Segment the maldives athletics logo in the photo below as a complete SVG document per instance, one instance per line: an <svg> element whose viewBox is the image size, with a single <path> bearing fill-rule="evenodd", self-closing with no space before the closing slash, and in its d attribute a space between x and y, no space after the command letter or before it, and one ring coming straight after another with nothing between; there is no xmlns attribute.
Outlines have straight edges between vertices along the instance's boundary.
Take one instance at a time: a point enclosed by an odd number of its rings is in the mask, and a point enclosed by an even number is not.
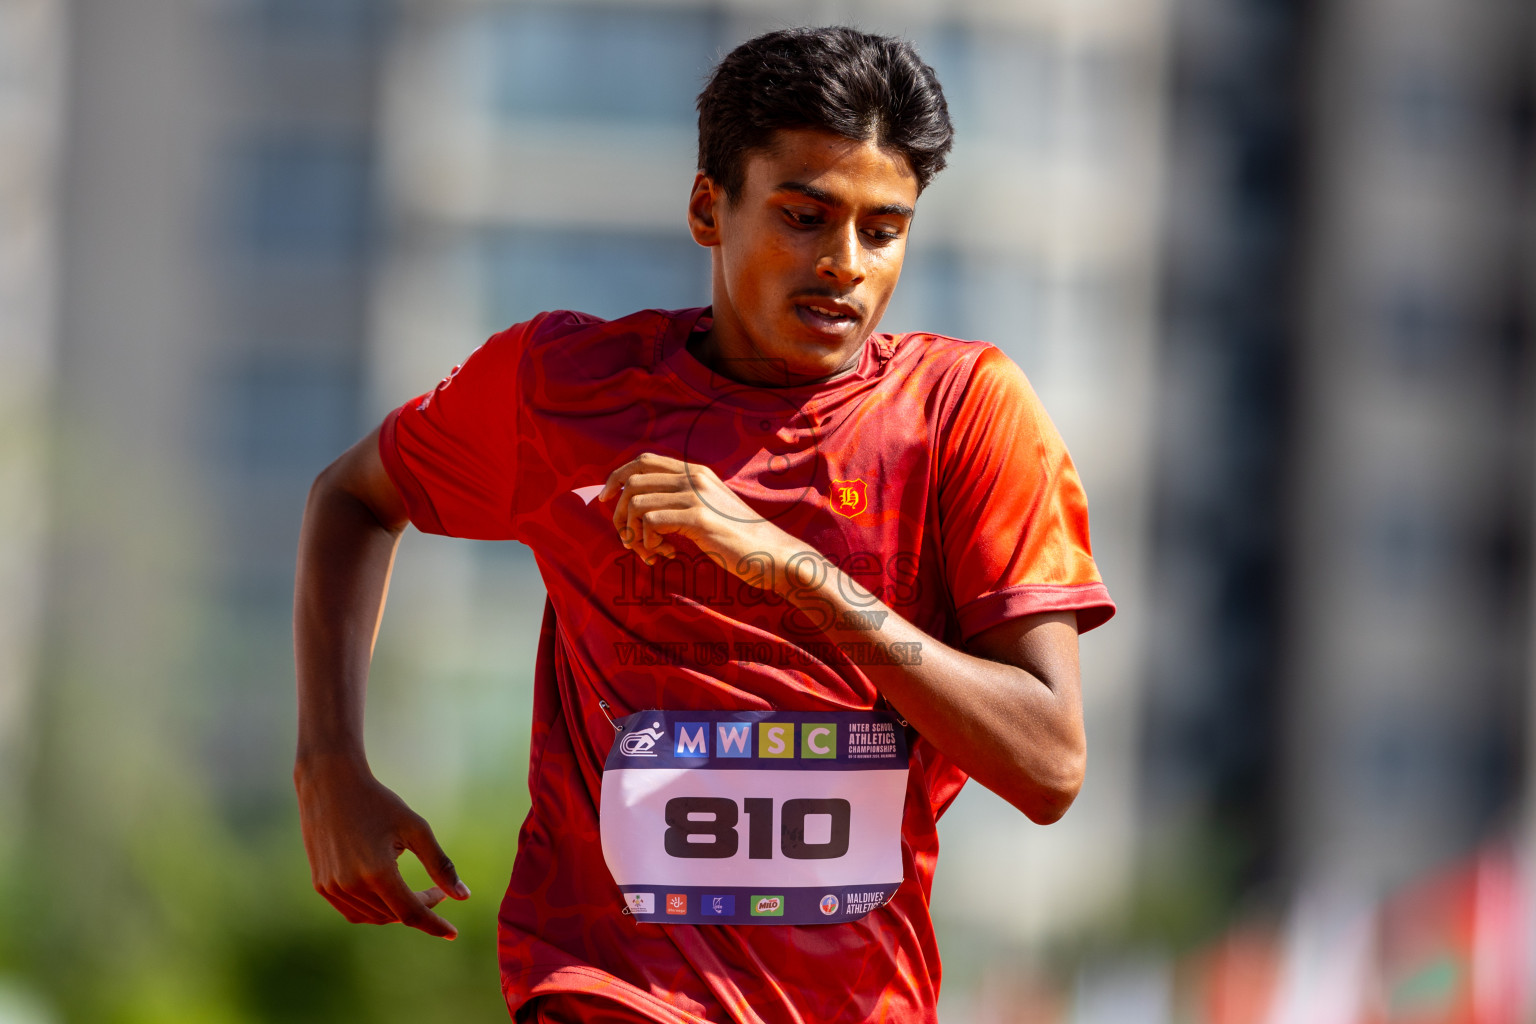
<svg viewBox="0 0 1536 1024"><path fill-rule="evenodd" d="M867 490L865 482L861 479L852 480L832 480L828 496L832 509L837 513L851 518L865 511L868 505Z"/></svg>

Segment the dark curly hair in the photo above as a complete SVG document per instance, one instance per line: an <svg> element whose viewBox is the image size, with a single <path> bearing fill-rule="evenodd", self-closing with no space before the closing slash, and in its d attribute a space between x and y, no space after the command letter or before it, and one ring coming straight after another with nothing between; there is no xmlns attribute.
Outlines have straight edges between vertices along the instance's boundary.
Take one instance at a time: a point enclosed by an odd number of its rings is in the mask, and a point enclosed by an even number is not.
<svg viewBox="0 0 1536 1024"><path fill-rule="evenodd" d="M899 151L913 168L920 193L944 166L954 134L943 92L932 68L921 60L910 42L842 26L774 31L740 44L719 62L697 100L699 136L698 167L734 201L744 184L746 154L771 146L773 134L780 129L814 128Z"/></svg>

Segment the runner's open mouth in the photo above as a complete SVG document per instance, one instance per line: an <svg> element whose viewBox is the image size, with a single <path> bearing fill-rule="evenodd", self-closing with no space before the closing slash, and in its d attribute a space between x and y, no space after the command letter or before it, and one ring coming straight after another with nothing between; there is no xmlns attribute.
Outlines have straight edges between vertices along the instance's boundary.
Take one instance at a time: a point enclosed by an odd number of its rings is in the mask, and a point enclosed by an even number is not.
<svg viewBox="0 0 1536 1024"><path fill-rule="evenodd" d="M863 319L858 310L851 306L840 302L820 299L811 301L796 303L796 309L802 318L813 325L835 330L845 329Z"/></svg>
<svg viewBox="0 0 1536 1024"><path fill-rule="evenodd" d="M810 305L806 307L812 312L827 319L837 320L856 319L856 317L850 314L826 307L818 305Z"/></svg>

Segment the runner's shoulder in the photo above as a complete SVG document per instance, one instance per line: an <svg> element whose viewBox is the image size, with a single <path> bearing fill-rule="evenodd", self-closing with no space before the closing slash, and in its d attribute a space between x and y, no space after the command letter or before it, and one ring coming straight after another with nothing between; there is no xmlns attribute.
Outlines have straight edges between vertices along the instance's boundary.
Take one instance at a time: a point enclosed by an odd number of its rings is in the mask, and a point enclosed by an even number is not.
<svg viewBox="0 0 1536 1024"><path fill-rule="evenodd" d="M608 324L607 320L592 314L575 310L558 309L539 313L528 322L530 339L550 340Z"/></svg>
<svg viewBox="0 0 1536 1024"><path fill-rule="evenodd" d="M992 352L1007 358L995 345L983 340L958 338L927 331L914 331L896 335L877 335L877 344L884 348L899 365L937 369L942 372L963 364L972 364L985 353Z"/></svg>
<svg viewBox="0 0 1536 1024"><path fill-rule="evenodd" d="M955 389L958 394L980 385L1012 391L1029 390L1027 380L1021 368L1001 349L988 341L957 338L929 332L918 331L895 336L885 335L880 340L891 354L893 369L910 380L920 381L925 388Z"/></svg>
<svg viewBox="0 0 1536 1024"><path fill-rule="evenodd" d="M559 343L566 347L585 343L609 345L622 340L641 346L652 345L674 320L685 312L656 309L646 309L612 320L608 320L590 313L572 310L556 310L540 313L527 322L525 344L532 346Z"/></svg>
<svg viewBox="0 0 1536 1024"><path fill-rule="evenodd" d="M584 377L591 378L633 367L650 365L659 355L661 339L678 318L698 311L646 309L612 320L576 310L556 310L541 313L513 330L521 330L521 349L538 363L553 355L559 364L580 367Z"/></svg>

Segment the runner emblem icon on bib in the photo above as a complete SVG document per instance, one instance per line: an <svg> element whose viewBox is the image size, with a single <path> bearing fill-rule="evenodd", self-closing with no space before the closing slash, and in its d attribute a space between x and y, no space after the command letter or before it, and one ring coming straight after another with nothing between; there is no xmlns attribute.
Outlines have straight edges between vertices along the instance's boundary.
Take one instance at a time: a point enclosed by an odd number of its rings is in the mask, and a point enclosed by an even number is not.
<svg viewBox="0 0 1536 1024"><path fill-rule="evenodd" d="M663 924L827 924L859 919L892 898L903 879L901 832L908 773L906 734L891 715L879 712L739 712L667 710L639 712L623 718L605 765L601 795L601 840L604 857L629 911L639 922Z"/></svg>

